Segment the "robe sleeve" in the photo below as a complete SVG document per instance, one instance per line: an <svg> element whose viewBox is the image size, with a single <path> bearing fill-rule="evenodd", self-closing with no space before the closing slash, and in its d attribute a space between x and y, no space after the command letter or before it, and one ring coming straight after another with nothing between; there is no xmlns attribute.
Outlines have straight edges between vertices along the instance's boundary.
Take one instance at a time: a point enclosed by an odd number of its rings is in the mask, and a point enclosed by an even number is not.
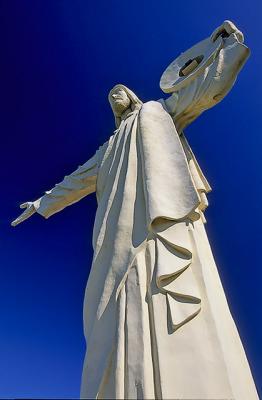
<svg viewBox="0 0 262 400"><path fill-rule="evenodd" d="M101 153L102 145L92 158L82 165L77 168L74 172L69 175L64 177L63 181L55 185L53 189L46 191L44 195L33 203L36 211L38 213L46 218L62 210L66 207L78 201L89 194L96 191L96 183L101 157Z"/></svg>
<svg viewBox="0 0 262 400"><path fill-rule="evenodd" d="M232 87L240 70L248 57L249 51L247 47L239 43L236 36L234 34L229 37L224 39L224 43L222 48L213 63L209 66L196 78L185 87L174 93L165 102L166 107L173 119L179 133L194 120L204 111L214 106L225 97Z"/></svg>

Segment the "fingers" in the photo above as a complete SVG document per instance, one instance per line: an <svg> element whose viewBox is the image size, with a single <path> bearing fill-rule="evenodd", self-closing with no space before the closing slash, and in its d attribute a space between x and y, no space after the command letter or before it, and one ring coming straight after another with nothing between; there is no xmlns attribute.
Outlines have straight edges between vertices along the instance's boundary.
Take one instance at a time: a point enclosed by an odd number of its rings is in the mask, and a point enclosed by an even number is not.
<svg viewBox="0 0 262 400"><path fill-rule="evenodd" d="M22 222L27 219L36 212L35 211L31 206L31 208L27 208L18 218L11 222L11 226L16 226Z"/></svg>
<svg viewBox="0 0 262 400"><path fill-rule="evenodd" d="M31 215L27 215L24 211L23 215L22 213L18 218L13 221L12 220L11 226L15 226L19 224L29 217Z"/></svg>
<svg viewBox="0 0 262 400"><path fill-rule="evenodd" d="M23 221L24 221L25 218L21 218L23 217L21 216L19 217L13 221L11 222L11 226L15 227L17 225Z"/></svg>
<svg viewBox="0 0 262 400"><path fill-rule="evenodd" d="M23 203L20 205L20 207L21 209L26 208L28 207L29 203L27 202Z"/></svg>
<svg viewBox="0 0 262 400"><path fill-rule="evenodd" d="M223 29L224 28L228 35L230 35L232 33L236 32L238 30L236 26L230 21L229 20L225 20L223 24L222 25Z"/></svg>
<svg viewBox="0 0 262 400"><path fill-rule="evenodd" d="M215 30L211 35L211 39L213 42L216 41L216 40L219 36L220 35L222 30L221 31L221 27L220 27L216 29Z"/></svg>
<svg viewBox="0 0 262 400"><path fill-rule="evenodd" d="M15 227L17 225L21 222L19 218L17 218L17 219L11 222L11 226Z"/></svg>
<svg viewBox="0 0 262 400"><path fill-rule="evenodd" d="M238 30L235 32L235 33L239 42L242 43L244 43L244 36L242 32Z"/></svg>
<svg viewBox="0 0 262 400"><path fill-rule="evenodd" d="M20 206L20 208L24 209L22 208L28 208L34 203L32 202L24 202L26 203L22 203Z"/></svg>
<svg viewBox="0 0 262 400"><path fill-rule="evenodd" d="M212 34L211 36L211 40L214 42L221 34L222 37L229 36L234 33L239 41L242 43L243 43L244 39L244 37L241 31L239 31L237 27L230 21L229 20L225 20L221 26L216 29L215 30Z"/></svg>

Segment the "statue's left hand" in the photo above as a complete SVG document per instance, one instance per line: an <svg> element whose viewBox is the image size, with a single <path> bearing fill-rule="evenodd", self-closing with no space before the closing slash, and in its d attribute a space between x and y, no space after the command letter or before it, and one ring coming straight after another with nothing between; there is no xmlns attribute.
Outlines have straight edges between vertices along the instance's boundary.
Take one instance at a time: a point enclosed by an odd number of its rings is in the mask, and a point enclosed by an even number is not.
<svg viewBox="0 0 262 400"><path fill-rule="evenodd" d="M15 226L32 216L36 211L34 206L33 202L26 202L22 204L21 203L20 208L24 209L25 208L26 208L24 212L16 219L10 224L13 226Z"/></svg>
<svg viewBox="0 0 262 400"><path fill-rule="evenodd" d="M230 21L229 20L225 20L222 25L217 28L212 34L211 36L211 40L214 42L219 36L226 37L230 36L231 34L235 34L239 42L243 43L244 41L244 36L242 32Z"/></svg>

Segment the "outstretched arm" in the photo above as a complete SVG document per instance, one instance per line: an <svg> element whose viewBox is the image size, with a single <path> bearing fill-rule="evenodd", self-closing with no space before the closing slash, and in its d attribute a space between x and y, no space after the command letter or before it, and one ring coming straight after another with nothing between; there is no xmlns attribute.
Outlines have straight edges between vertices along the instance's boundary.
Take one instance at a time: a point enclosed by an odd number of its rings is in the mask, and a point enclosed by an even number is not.
<svg viewBox="0 0 262 400"><path fill-rule="evenodd" d="M168 111L174 120L177 130L180 132L204 111L214 106L225 97L232 87L240 70L249 56L249 49L242 44L244 40L243 34L239 31L233 23L229 21L225 21L221 26L214 31L210 37L210 41L215 41L221 35L223 39L223 46L213 63L206 68L203 72L192 81L187 86L172 94L165 102Z"/></svg>
<svg viewBox="0 0 262 400"><path fill-rule="evenodd" d="M101 147L91 159L84 164L80 166L71 174L65 177L61 183L56 184L54 188L48 191L40 198L33 202L29 202L21 204L20 208L26 208L26 210L15 220L10 225L15 226L27 219L36 212L47 218L68 206L78 201L89 194L96 191L96 180L99 167L103 147Z"/></svg>

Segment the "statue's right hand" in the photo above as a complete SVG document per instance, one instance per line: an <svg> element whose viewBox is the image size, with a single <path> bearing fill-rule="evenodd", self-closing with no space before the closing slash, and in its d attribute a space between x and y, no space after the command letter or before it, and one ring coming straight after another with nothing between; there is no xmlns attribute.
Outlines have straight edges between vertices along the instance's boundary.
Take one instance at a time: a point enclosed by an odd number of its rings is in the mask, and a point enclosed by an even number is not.
<svg viewBox="0 0 262 400"><path fill-rule="evenodd" d="M219 27L215 29L211 36L211 40L214 42L219 36L226 37L230 36L231 34L235 34L236 37L239 42L242 43L244 42L244 36L242 32L236 27L234 23L228 20L225 20Z"/></svg>
<svg viewBox="0 0 262 400"><path fill-rule="evenodd" d="M24 209L25 207L25 210L18 218L13 221L12 221L11 225L14 226L15 226L27 219L31 216L36 212L33 202L26 202L22 204L21 203L20 208Z"/></svg>

